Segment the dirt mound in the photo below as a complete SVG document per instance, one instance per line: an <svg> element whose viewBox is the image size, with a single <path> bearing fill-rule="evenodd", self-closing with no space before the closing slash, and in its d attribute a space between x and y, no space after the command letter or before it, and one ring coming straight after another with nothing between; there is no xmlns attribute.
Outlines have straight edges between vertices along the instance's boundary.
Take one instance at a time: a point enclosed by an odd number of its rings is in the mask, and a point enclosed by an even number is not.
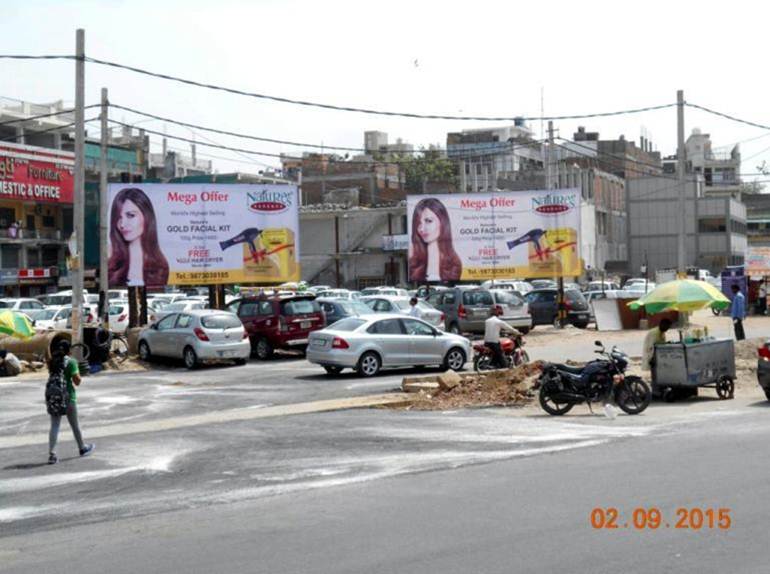
<svg viewBox="0 0 770 574"><path fill-rule="evenodd" d="M543 362L539 361L518 366L512 369L499 370L478 373L462 374L460 383L450 388L437 388L431 391L421 391L415 394L412 403L404 407L393 407L408 410L448 410L467 407L496 406L523 406L532 402L535 397L532 387L541 371Z"/></svg>

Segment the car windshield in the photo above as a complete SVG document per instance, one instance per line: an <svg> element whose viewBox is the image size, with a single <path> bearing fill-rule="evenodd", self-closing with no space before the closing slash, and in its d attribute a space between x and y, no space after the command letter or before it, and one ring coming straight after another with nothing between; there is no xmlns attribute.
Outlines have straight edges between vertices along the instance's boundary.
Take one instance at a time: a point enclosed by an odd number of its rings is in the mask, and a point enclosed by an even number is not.
<svg viewBox="0 0 770 574"><path fill-rule="evenodd" d="M371 314L372 309L368 306L360 301L353 300L351 301L346 301L338 303L345 313L356 315Z"/></svg>
<svg viewBox="0 0 770 574"><path fill-rule="evenodd" d="M223 314L205 316L201 318L201 324L204 328L211 329L230 329L240 327L242 326L240 319L236 316L229 314Z"/></svg>
<svg viewBox="0 0 770 574"><path fill-rule="evenodd" d="M181 302L175 302L177 303L172 303L167 305L164 307L164 311L172 312L177 311L181 311L186 309L187 303Z"/></svg>
<svg viewBox="0 0 770 574"><path fill-rule="evenodd" d="M12 308L14 304L14 301L10 300L5 300L7 301L0 301L0 308Z"/></svg>
<svg viewBox="0 0 770 574"><path fill-rule="evenodd" d="M51 320L56 315L57 311L57 309L46 309L42 311L41 311L39 315L36 317L36 320Z"/></svg>
<svg viewBox="0 0 770 574"><path fill-rule="evenodd" d="M409 300L394 300L393 302L398 308L402 310L406 310L410 308L410 305Z"/></svg>
<svg viewBox="0 0 770 574"><path fill-rule="evenodd" d="M72 296L68 295L53 295L47 297L47 305L52 306L64 305L68 305L72 303Z"/></svg>
<svg viewBox="0 0 770 574"><path fill-rule="evenodd" d="M523 304L523 302L515 293L508 291L494 291L493 294L495 302L499 304L503 304L510 305L519 306Z"/></svg>
<svg viewBox="0 0 770 574"><path fill-rule="evenodd" d="M353 331L361 326L366 323L366 321L358 318L345 318L338 321L333 324L333 331Z"/></svg>
<svg viewBox="0 0 770 574"><path fill-rule="evenodd" d="M308 299L298 299L282 302L281 305L282 311L284 315L295 315L319 313L320 309L319 305L316 301Z"/></svg>
<svg viewBox="0 0 770 574"><path fill-rule="evenodd" d="M108 311L110 315L118 315L124 313L125 306L121 305L113 305L109 307L109 311Z"/></svg>
<svg viewBox="0 0 770 574"><path fill-rule="evenodd" d="M584 298L580 292L573 290L566 290L565 293L565 297L568 301L573 302L585 302Z"/></svg>

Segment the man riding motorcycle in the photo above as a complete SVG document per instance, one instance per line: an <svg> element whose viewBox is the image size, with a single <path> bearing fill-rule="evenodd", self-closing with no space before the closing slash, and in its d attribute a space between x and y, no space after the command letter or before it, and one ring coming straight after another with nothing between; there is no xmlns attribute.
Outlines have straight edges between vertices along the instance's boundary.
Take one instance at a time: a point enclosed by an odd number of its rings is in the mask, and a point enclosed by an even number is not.
<svg viewBox="0 0 770 574"><path fill-rule="evenodd" d="M505 368L508 366L501 348L500 341L500 336L502 331L509 332L514 338L522 335L516 328L499 318L503 313L502 309L498 307L493 307L490 317L485 322L485 328L484 343L492 352L492 368Z"/></svg>

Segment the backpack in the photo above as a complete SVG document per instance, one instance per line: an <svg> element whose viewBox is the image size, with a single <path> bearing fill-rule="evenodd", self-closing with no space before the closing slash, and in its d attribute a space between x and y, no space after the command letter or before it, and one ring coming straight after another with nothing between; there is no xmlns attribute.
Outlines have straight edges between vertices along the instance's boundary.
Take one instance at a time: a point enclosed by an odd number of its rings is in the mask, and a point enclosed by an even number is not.
<svg viewBox="0 0 770 574"><path fill-rule="evenodd" d="M67 361L63 358L59 359L57 358L50 371L48 380L46 384L45 398L48 415L59 416L65 415L69 402L69 395L66 382L64 375L64 368Z"/></svg>

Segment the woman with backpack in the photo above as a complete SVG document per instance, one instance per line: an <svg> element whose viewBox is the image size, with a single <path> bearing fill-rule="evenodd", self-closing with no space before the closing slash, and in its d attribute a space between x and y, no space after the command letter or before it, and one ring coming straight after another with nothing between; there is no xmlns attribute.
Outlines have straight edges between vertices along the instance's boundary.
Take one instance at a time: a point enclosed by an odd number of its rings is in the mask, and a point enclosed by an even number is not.
<svg viewBox="0 0 770 574"><path fill-rule="evenodd" d="M56 347L48 364L49 377L45 393L47 409L51 419L51 425L49 435L49 464L55 464L59 461L55 452L62 416L66 415L79 449L80 456L86 456L94 450L94 443L84 444L77 419L76 393L75 386L79 386L81 379L79 372L78 362L69 355L71 345L66 341L62 341Z"/></svg>

